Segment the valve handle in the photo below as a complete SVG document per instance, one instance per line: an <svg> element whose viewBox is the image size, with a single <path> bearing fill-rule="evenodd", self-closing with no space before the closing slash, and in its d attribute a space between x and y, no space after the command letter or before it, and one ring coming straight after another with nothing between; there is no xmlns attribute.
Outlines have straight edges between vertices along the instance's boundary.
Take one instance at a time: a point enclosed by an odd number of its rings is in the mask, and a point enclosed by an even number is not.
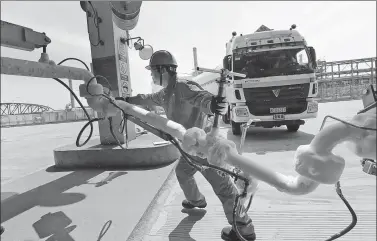
<svg viewBox="0 0 377 241"><path fill-rule="evenodd" d="M221 75L226 75L239 77L244 78L247 76L244 74L233 72L226 69L217 70L215 69L211 69L199 67L197 67L197 71L209 72L213 73L217 73Z"/></svg>
<svg viewBox="0 0 377 241"><path fill-rule="evenodd" d="M232 72L224 68L223 68L220 70L197 67L196 69L199 71L207 72L216 73L220 74L220 81L218 82L219 86L218 87L218 92L217 96L221 98L224 94L224 85L226 81L226 77L229 76L235 76L242 77L246 77L246 75L238 73ZM215 114L212 129L213 131L213 128L218 128L219 122L219 114Z"/></svg>

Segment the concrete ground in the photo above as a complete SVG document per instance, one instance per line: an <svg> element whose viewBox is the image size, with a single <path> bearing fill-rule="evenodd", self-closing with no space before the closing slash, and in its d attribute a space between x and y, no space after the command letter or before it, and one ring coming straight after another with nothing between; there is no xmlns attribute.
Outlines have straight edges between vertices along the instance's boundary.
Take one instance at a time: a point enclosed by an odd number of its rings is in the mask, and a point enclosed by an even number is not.
<svg viewBox="0 0 377 241"><path fill-rule="evenodd" d="M52 124L6 128L1 128L1 183L2 185L13 181L36 171L44 169L54 164L53 154L53 150L58 147L75 143L78 134L80 130L85 124L87 122L75 122L71 123ZM99 131L97 123L95 121L92 139L99 138ZM85 132L81 140L81 144L86 139L89 133L90 126Z"/></svg>
<svg viewBox="0 0 377 241"><path fill-rule="evenodd" d="M346 207L336 193L334 186L322 185L314 192L305 196L291 196L280 192L264 183L260 183L259 189L253 201L249 214L252 218L256 229L257 239L267 241L278 240L301 241L305 240L316 241L323 240L340 231L351 223L351 216ZM138 240L153 241L180 241L193 240L200 241L221 240L220 236L222 228L228 225L219 200L213 192L211 187L201 174L197 172L196 177L201 191L206 197L208 205L206 209L190 211L183 209L181 205L184 196L176 179L170 181L166 193L160 193L161 198L148 210L149 214L140 222L128 241ZM329 114L344 119L350 119L358 110L362 109L361 101L342 102L321 104L318 119L310 120L296 133L288 133L285 128L264 129L260 128L250 129L246 138L244 150L244 155L259 161L279 172L289 175L295 175L293 167L293 158L296 148L300 145L309 144L312 139L319 129L324 116ZM349 151L346 145L340 145L333 152L346 158L347 166L341 180L341 184L343 193L358 215L358 222L356 227L349 233L337 240L360 240L371 241L376 239L376 178L363 173L361 169L359 158ZM239 146L239 137L232 136L230 128L225 128L221 131ZM329 119L329 123L335 122Z"/></svg>
<svg viewBox="0 0 377 241"><path fill-rule="evenodd" d="M63 172L50 167L53 163L53 149L59 146L73 143L83 123L56 124L56 129L49 129L48 125L26 130L34 127L17 127L4 130L20 129L14 132L2 133L2 160L1 221L6 230L1 236L1 240L8 241L46 240L51 241L112 241L125 240L132 235L128 240L168 241L194 240L201 241L220 240L220 231L227 223L219 201L204 178L200 174L196 175L201 191L205 194L208 204L206 211L185 212L181 206L183 194L172 171L174 164L156 170L134 171L116 170L112 171L90 170ZM321 186L314 192L306 196L289 196L261 182L249 214L253 219L259 240L312 240L322 240L342 229L350 223L351 217L347 209L334 191L334 186ZM310 120L296 133L289 133L283 128L249 130L245 144L244 155L258 160L285 174L294 175L293 160L294 152L299 145L308 144L317 132L325 115L329 114L345 119L352 117L362 107L361 100L321 104L319 116L316 120ZM358 224L351 232L338 240L376 240L376 178L362 172L359 159L349 151L345 145L340 145L334 152L343 156L347 162L347 167L341 180L343 193L358 215ZM229 128L223 127L222 132L239 145L239 138L232 135Z"/></svg>
<svg viewBox="0 0 377 241"><path fill-rule="evenodd" d="M125 240L128 236L170 173L174 163L168 166L152 170L94 170L62 171L54 168L53 150L57 147L75 143L76 137L85 122L18 127L1 129L1 222L6 231L1 235L1 241L52 240L62 241L83 240ZM98 128L96 122L94 128L93 139L98 138ZM84 135L81 143L85 140L88 135Z"/></svg>

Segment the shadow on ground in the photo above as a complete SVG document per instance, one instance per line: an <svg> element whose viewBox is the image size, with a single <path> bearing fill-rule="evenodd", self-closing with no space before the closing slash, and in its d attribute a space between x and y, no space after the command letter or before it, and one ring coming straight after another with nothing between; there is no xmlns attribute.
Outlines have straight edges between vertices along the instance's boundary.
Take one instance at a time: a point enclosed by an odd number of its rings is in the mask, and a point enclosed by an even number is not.
<svg viewBox="0 0 377 241"><path fill-rule="evenodd" d="M75 241L74 237L71 237L70 233L77 228L77 225L72 225L72 221L62 210L54 213L50 212L44 215L37 221L32 225L39 238L43 239L47 238L46 241ZM113 221L109 220L103 226L96 241L101 241L109 229Z"/></svg>
<svg viewBox="0 0 377 241"><path fill-rule="evenodd" d="M74 187L87 183L88 180L103 172L101 171L91 171L87 172L73 172L66 175L53 181L40 186L23 193L12 196L1 202L1 222L4 222L16 216L37 206L41 206L50 207L68 205L82 201L85 197L85 195L81 193L67 192L66 191Z"/></svg>
<svg viewBox="0 0 377 241"><path fill-rule="evenodd" d="M12 218L37 206L52 207L68 205L82 201L86 197L83 193L67 192L67 191L75 187L86 184L93 185L96 187L100 187L107 184L116 178L124 175L128 173L127 171L118 171L123 169L122 168L75 168L76 169L59 168L54 166L50 166L44 171L49 172L69 172L68 174L53 181L40 186L23 193L5 192L1 192L1 222L4 222ZM112 171L102 180L95 183L89 182L89 180L101 174L106 171ZM164 167L168 165L158 166L146 168L134 169L124 169L130 171L139 171L156 169Z"/></svg>
<svg viewBox="0 0 377 241"><path fill-rule="evenodd" d="M107 184L116 178L124 175L128 173L126 172L110 172L107 177L102 180L98 182L94 183L87 182L86 184L91 184L96 186L94 187L100 187Z"/></svg>
<svg viewBox="0 0 377 241"><path fill-rule="evenodd" d="M262 155L271 152L291 151L295 151L299 145L304 145L309 144L314 137L314 135L310 134L300 131L294 132L296 133L289 132L284 128L273 128L269 129L265 128L254 128L256 127L248 129L243 148L243 153L254 153ZM237 136L233 135L230 129L227 133L227 139L233 141L237 146L237 148L239 151L241 136Z"/></svg>
<svg viewBox="0 0 377 241"><path fill-rule="evenodd" d="M190 232L194 226L196 222L197 222L202 219L205 215L206 214L206 210L202 209L194 209L190 210L186 209L182 209L182 213L186 213L189 215L188 216L181 220L181 221L177 226L169 235L169 241L179 241L183 240L188 241L196 241L190 236Z"/></svg>
<svg viewBox="0 0 377 241"><path fill-rule="evenodd" d="M49 238L45 241L75 241L70 234L77 226L72 224L72 220L62 211L57 212L53 213L50 212L44 215L37 221L33 225L33 227L40 239Z"/></svg>

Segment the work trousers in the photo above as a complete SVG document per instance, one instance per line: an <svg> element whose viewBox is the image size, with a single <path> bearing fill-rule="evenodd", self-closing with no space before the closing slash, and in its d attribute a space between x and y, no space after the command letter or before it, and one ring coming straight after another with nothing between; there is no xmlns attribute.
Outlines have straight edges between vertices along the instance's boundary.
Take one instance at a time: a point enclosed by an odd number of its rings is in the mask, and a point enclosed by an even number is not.
<svg viewBox="0 0 377 241"><path fill-rule="evenodd" d="M202 174L210 184L215 193L221 201L225 215L230 225L233 223L233 211L234 201L236 196L238 192L229 175L220 175L215 169L211 168L207 168L201 172ZM204 195L199 191L197 184L194 178L194 175L197 171L197 169L188 164L181 156L176 167L176 175L181 188L182 189L187 200L193 204L200 203L200 201L205 199ZM250 217L247 214L242 217L236 217L237 227L238 225L242 231L242 226L248 226L252 225ZM197 162L202 163L208 163L207 159L203 159L198 157L194 157Z"/></svg>

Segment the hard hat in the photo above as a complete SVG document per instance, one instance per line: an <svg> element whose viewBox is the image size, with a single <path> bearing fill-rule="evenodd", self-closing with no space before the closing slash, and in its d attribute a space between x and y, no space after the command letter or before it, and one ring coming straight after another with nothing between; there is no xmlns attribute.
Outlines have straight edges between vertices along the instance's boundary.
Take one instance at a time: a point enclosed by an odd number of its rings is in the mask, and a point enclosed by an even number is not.
<svg viewBox="0 0 377 241"><path fill-rule="evenodd" d="M152 68L150 67L159 66L172 66L176 67L178 66L176 60L172 54L168 51L164 50L161 50L154 52L150 59L149 65L145 67L149 70Z"/></svg>

